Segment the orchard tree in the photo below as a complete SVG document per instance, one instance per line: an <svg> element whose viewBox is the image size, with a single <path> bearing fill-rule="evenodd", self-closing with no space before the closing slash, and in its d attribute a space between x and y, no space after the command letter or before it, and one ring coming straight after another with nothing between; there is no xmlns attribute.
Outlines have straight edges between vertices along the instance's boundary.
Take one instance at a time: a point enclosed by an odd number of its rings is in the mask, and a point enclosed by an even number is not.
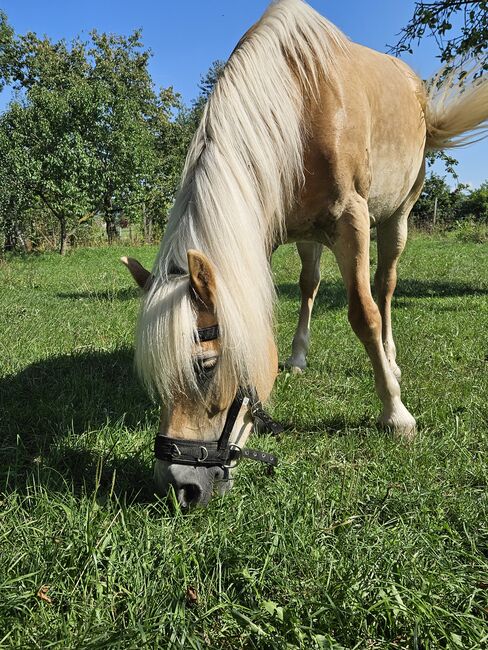
<svg viewBox="0 0 488 650"><path fill-rule="evenodd" d="M142 221L144 236L147 242L153 238L153 229L155 225L160 234L164 228L169 210L173 202L178 187L185 158L191 135L184 117L184 109L179 94L170 87L159 92L155 108L148 122L149 127L153 140L153 148L148 163L151 167L152 173L148 175L144 182L144 191L142 209Z"/></svg>
<svg viewBox="0 0 488 650"><path fill-rule="evenodd" d="M14 36L14 31L8 23L7 17L4 12L0 10L0 90L3 90L4 85L10 81L10 72L12 67L12 63L15 58L14 45L15 41Z"/></svg>
<svg viewBox="0 0 488 650"><path fill-rule="evenodd" d="M144 214L143 223L146 240L151 239L152 225L156 225L161 231L164 227L166 218L178 188L188 149L196 129L201 119L204 107L225 66L223 61L215 61L199 82L200 93L189 108L184 106L179 95L171 87L160 91L156 109L149 121L155 144L154 174L149 182L145 184Z"/></svg>
<svg viewBox="0 0 488 650"><path fill-rule="evenodd" d="M118 218L123 211L127 213L141 205L143 201L145 183L154 171L153 139L148 123L157 110L156 99L148 69L149 52L143 48L140 32L136 31L128 37L91 32L91 44L87 52L90 65L88 80L96 94L98 115L89 136L95 159L96 172L93 178L93 194L97 208L105 220L109 243L118 238Z"/></svg>
<svg viewBox="0 0 488 650"><path fill-rule="evenodd" d="M187 149L205 102L219 74L220 64L215 64L202 80L201 95L189 111L184 108L178 95L170 88L155 93L148 69L150 52L144 48L138 31L126 37L92 32L87 43L77 39L68 45L65 41L55 42L30 33L15 37L5 18L0 15L0 75L16 92L16 98L4 115L5 123L17 134L9 152L9 138L4 138L1 155L6 159L4 176L9 175L0 188L0 202L5 208L12 198L17 208L8 212L21 227L20 214L34 210L39 214L39 204L59 225L61 253L65 251L68 234L76 232L78 223L96 215L103 216L109 241L116 239L121 216L141 221L146 238L151 239L153 224L162 229L179 182ZM12 165L23 156L29 160L30 165ZM28 207L19 199L29 195L32 206ZM29 189L28 193L16 192L20 187ZM16 178L9 172L15 168Z"/></svg>
<svg viewBox="0 0 488 650"><path fill-rule="evenodd" d="M61 248L64 253L68 233L75 231L78 219L90 215L101 214L105 220L109 242L117 236L117 224L120 213L131 217L141 211L147 187L155 188L158 184L160 163L151 124L158 121L160 114L166 111L165 100L157 101L147 67L149 53L143 49L138 31L128 37L93 33L89 44L76 40L69 46L63 41L55 43L30 33L7 42L6 53L1 61L3 78L11 80L20 98L8 112L22 140L23 147L38 164L39 174L35 184L30 180L33 191L59 223Z"/></svg>
<svg viewBox="0 0 488 650"><path fill-rule="evenodd" d="M3 118L15 135L16 145L11 154L16 163L17 182L30 196L32 201L37 197L59 224L59 247L61 255L66 252L68 233L76 228L78 221L90 208L89 181L93 172L92 158L87 150L82 131L76 128L77 117L81 122L80 113L84 114L86 95L82 88L78 86L66 95L40 88L33 89L29 94L29 102L25 104L13 103ZM23 160L29 163L23 168L18 163Z"/></svg>
<svg viewBox="0 0 488 650"><path fill-rule="evenodd" d="M15 38L9 49L10 55L3 59L3 77L11 81L19 99L11 103L3 117L3 127L10 130L11 152L4 151L4 156L14 161L27 160L29 164L15 166L16 186L28 188L30 205L39 204L55 219L59 227L59 249L62 255L66 252L68 234L76 229L78 219L91 208L90 182L95 170L86 133L87 126L92 124L96 116L93 105L94 95L86 79L87 66L84 45L77 40L70 48L64 41L53 43L46 37L39 39L34 33ZM8 202L8 194L4 186L2 201L4 205Z"/></svg>
<svg viewBox="0 0 488 650"><path fill-rule="evenodd" d="M0 227L4 237L3 248L7 251L12 251L18 248L26 248L26 240L30 229L27 219L27 213L33 202L35 180L39 176L37 163L33 160L23 142L22 136L16 128L17 119L12 119L12 113L6 113L0 119Z"/></svg>
<svg viewBox="0 0 488 650"><path fill-rule="evenodd" d="M59 225L59 247L62 255L66 250L68 234L75 229L79 218L89 210L91 205L90 186L94 172L93 157L86 136L86 130L96 117L93 104L94 95L86 77L87 66L83 44L77 41L70 47L63 41L54 44L47 38L39 39L35 34L30 33L14 40L11 50L14 54L8 60L4 74L11 79L20 99L11 103L4 116L4 126L9 128L15 136L11 154L13 161L22 157L31 163L25 167L17 166L17 184L28 188L31 202L39 201Z"/></svg>

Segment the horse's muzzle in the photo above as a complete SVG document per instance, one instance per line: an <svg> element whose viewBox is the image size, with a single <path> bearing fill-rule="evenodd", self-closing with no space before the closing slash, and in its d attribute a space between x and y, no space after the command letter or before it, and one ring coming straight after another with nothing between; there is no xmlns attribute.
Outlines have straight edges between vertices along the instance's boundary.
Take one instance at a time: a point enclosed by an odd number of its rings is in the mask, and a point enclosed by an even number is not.
<svg viewBox="0 0 488 650"><path fill-rule="evenodd" d="M224 477L224 470L218 466L212 467L197 467L189 465L182 465L156 459L154 474L155 483L158 493L166 497L172 488L178 504L181 508L186 510L196 506L206 506L210 500L214 492L224 493L230 489L232 483L232 479Z"/></svg>

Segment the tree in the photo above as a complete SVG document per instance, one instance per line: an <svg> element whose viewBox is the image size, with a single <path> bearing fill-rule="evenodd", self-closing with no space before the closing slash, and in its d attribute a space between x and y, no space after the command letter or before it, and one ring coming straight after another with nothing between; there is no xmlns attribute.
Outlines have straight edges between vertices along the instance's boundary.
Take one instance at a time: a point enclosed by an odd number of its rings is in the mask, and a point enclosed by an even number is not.
<svg viewBox="0 0 488 650"><path fill-rule="evenodd" d="M488 224L488 181L484 181L479 188L473 190L466 196L464 198L458 208L457 215L458 219L470 219Z"/></svg>
<svg viewBox="0 0 488 650"><path fill-rule="evenodd" d="M148 209L147 213L156 224L162 229L179 184L190 142L201 119L204 107L214 87L224 68L224 61L214 61L206 74L202 76L199 86L200 92L198 96L192 103L190 108L185 107L181 102L180 97L172 88L161 90L159 97L158 112L151 121L151 127L154 135L157 158L156 163L156 176L152 186L148 186L145 205Z"/></svg>
<svg viewBox="0 0 488 650"><path fill-rule="evenodd" d="M29 180L37 177L37 166L22 143L22 139L15 127L15 122L5 115L0 120L0 185L2 189L0 196L0 226L4 236L4 250L12 251L20 247L25 248L25 236L28 229L26 221L26 213L31 204L31 187Z"/></svg>
<svg viewBox="0 0 488 650"><path fill-rule="evenodd" d="M223 67L222 63L216 61L201 82L201 93L190 109L186 109L172 87L155 92L148 68L150 52L144 48L139 30L128 36L92 32L87 43L76 38L70 45L63 41L55 42L32 33L15 37L4 16L0 13L0 75L16 90L16 99L4 114L0 128L0 161L3 165L3 182L0 188L0 210L4 232L9 231L9 245L25 231L34 228L33 214L38 219L42 205L46 221L55 219L59 229L60 251L64 253L69 233L75 233L79 223L99 214L104 218L109 242L116 240L121 217L141 221L146 238L151 239L154 224L162 228L177 189L188 147L208 97Z"/></svg>
<svg viewBox="0 0 488 650"><path fill-rule="evenodd" d="M144 183L143 208L143 230L146 241L151 241L153 234L153 224L162 232L166 222L166 218L178 187L188 146L192 135L184 118L185 110L179 95L171 87L160 91L156 108L148 123L153 139L153 148L151 160L147 162L152 167L152 173L147 176Z"/></svg>
<svg viewBox="0 0 488 650"><path fill-rule="evenodd" d="M207 72L200 79L199 88L200 92L197 98L193 101L191 109L187 117L187 119L192 135L196 129L201 119L204 108L219 78L223 72L225 66L225 62L220 60L215 60L211 65Z"/></svg>
<svg viewBox="0 0 488 650"><path fill-rule="evenodd" d="M128 37L93 33L89 44L76 40L69 46L63 41L55 43L30 33L7 42L9 55L1 59L3 78L11 80L19 96L7 112L8 119L22 140L22 147L37 164L38 177L28 179L32 197L38 197L60 224L60 250L65 251L68 231L74 231L79 219L87 215L101 214L105 221L109 242L117 237L118 221L121 215L134 217L143 211L149 192L156 203L155 197L165 191L160 154L172 126L170 117L178 101L172 88L156 97L147 67L150 53L143 48L138 31Z"/></svg>
<svg viewBox="0 0 488 650"><path fill-rule="evenodd" d="M59 247L61 254L65 253L69 231L75 229L79 218L90 208L90 178L93 174L93 166L85 135L86 127L93 122L93 95L86 79L87 64L84 44L76 40L70 48L64 41L53 43L46 37L39 39L33 32L14 39L9 47L9 56L4 56L2 75L12 83L18 98L10 104L2 119L4 133L10 131L11 151L3 150L3 159L12 161L27 160L29 165L9 165L7 169L15 169L16 184L28 189L30 206L41 203L46 211L56 220L59 226ZM3 187L2 204L8 204L8 195ZM24 211L29 208L24 204Z"/></svg>
<svg viewBox="0 0 488 650"><path fill-rule="evenodd" d="M79 218L90 209L90 199L89 188L92 171L92 163L90 154L86 149L82 130L76 128L77 119L84 110L86 95L78 85L70 94L64 95L41 88L30 91L28 104L13 103L4 117L4 124L15 134L15 146L10 149L9 156L15 163L15 173L17 177L17 184L29 191L31 202L38 198L59 224L60 253L65 254L69 230L76 227ZM20 162L28 160L28 165L21 167Z"/></svg>
<svg viewBox="0 0 488 650"><path fill-rule="evenodd" d="M401 32L401 36L397 44L391 49L397 55L406 52L412 53L412 44L430 34L436 41L441 53L440 58L444 63L451 64L455 59L464 60L468 58L473 58L480 61L481 68L480 72L488 70L487 44L488 40L488 0L438 0L434 2L416 2L413 16ZM461 20L460 31L453 34L453 23L457 20Z"/></svg>
<svg viewBox="0 0 488 650"><path fill-rule="evenodd" d="M143 49L140 32L136 31L128 37L91 32L92 43L87 53L91 64L87 79L97 95L98 116L88 135L96 163L96 173L94 177L93 194L96 199L96 206L105 220L109 243L118 237L118 220L123 211L127 213L142 203L145 183L154 170L153 138L148 123L157 111L157 103L147 65L150 53Z"/></svg>
<svg viewBox="0 0 488 650"><path fill-rule="evenodd" d="M17 184L27 188L32 202L41 201L44 207L59 224L60 253L64 254L66 250L68 231L76 227L77 221L90 207L90 180L94 172L92 160L85 136L86 127L93 122L93 95L86 79L87 67L83 43L76 41L70 49L63 40L54 44L47 38L40 39L34 34L30 33L15 40L11 48L15 55L8 60L7 73L18 92L19 99L11 103L3 118L4 133L10 130L14 145L6 158L14 161L29 160L29 166L16 165Z"/></svg>
<svg viewBox="0 0 488 650"><path fill-rule="evenodd" d="M10 70L15 57L14 48L14 31L8 23L7 17L3 11L0 11L0 90L2 90L4 85L10 80Z"/></svg>
<svg viewBox="0 0 488 650"><path fill-rule="evenodd" d="M437 174L432 173L426 178L422 192L413 209L413 216L416 223L420 225L432 225L434 222L434 214L436 217L436 223L442 222L443 223L452 222L457 218L459 207L464 200L465 196L466 185L460 184L452 191L445 179Z"/></svg>

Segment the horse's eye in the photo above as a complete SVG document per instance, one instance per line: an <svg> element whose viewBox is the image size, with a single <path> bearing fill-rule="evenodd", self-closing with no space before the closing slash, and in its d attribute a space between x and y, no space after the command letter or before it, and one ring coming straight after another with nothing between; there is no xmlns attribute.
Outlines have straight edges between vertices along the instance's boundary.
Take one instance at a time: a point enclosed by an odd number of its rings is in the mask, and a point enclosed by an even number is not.
<svg viewBox="0 0 488 650"><path fill-rule="evenodd" d="M197 357L194 362L194 369L197 379L200 384L204 384L209 381L213 374L217 363L217 357Z"/></svg>

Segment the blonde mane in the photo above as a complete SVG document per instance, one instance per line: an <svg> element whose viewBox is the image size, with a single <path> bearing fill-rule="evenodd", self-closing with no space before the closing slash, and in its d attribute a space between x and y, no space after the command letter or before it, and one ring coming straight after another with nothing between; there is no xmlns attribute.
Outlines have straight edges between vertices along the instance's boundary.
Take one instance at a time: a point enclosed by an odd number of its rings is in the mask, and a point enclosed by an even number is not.
<svg viewBox="0 0 488 650"><path fill-rule="evenodd" d="M243 38L229 60L208 102L188 153L180 187L153 271L154 281L143 303L137 329L136 364L140 376L151 391L166 401L177 391L198 394L191 357L196 331L196 315L190 300L187 261L187 249L201 250L216 267L218 297L217 314L221 335L222 354L215 380L222 390L234 391L237 385L259 385L269 372L269 347L273 332L273 308L275 295L269 261L272 246L283 237L286 208L290 206L303 177L303 113L305 97L315 92L319 78L333 71L336 51L347 51L348 41L340 31L301 0L281 0L271 5L258 23ZM179 268L184 274L174 275Z"/></svg>

